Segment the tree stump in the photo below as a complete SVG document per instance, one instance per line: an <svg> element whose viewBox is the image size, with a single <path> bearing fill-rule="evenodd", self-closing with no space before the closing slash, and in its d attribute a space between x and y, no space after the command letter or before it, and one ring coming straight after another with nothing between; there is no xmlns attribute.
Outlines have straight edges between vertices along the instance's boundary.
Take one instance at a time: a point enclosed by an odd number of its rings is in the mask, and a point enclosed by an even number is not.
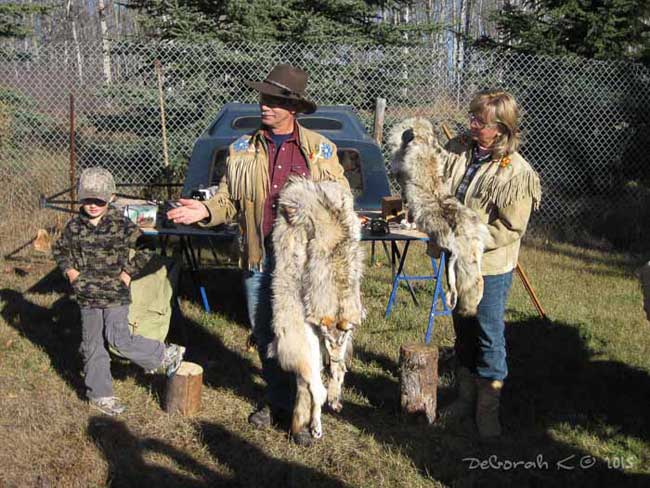
<svg viewBox="0 0 650 488"><path fill-rule="evenodd" d="M201 406L201 394L203 374L203 368L195 363L183 361L174 375L168 380L165 399L164 408L167 413L179 413L184 416L190 416L198 412Z"/></svg>
<svg viewBox="0 0 650 488"><path fill-rule="evenodd" d="M399 360L400 370L400 400L402 412L408 414L425 414L428 423L433 423L436 416L438 373L438 347L421 344L408 344L401 347Z"/></svg>

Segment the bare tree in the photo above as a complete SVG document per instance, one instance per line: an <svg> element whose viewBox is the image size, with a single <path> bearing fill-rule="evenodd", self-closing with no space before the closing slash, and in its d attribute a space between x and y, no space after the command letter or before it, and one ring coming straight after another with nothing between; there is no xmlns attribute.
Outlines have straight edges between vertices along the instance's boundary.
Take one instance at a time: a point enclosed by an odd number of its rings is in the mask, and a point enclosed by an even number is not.
<svg viewBox="0 0 650 488"><path fill-rule="evenodd" d="M111 60L110 53L110 41L107 34L108 30L106 20L105 5L104 0L98 0L98 14L100 25L102 44L103 67L104 77L105 81L110 84L112 80Z"/></svg>
<svg viewBox="0 0 650 488"><path fill-rule="evenodd" d="M77 65L77 70L79 81L79 83L83 83L83 64L82 59L77 30L76 19L75 15L73 13L73 0L67 0L66 5L66 16L70 24L70 28L72 36L73 44L75 50Z"/></svg>

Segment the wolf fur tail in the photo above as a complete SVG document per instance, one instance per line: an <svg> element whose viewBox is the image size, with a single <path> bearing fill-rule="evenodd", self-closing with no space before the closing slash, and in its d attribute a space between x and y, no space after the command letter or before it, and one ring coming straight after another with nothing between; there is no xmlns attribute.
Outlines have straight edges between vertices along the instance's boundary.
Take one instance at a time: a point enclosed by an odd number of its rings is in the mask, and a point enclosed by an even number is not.
<svg viewBox="0 0 650 488"><path fill-rule="evenodd" d="M465 206L451 194L449 184L444 177L444 151L438 144L431 123L424 118L411 118L400 123L391 130L388 141L392 154L392 165L401 171L405 185L405 195L418 229L428 234L431 240L448 253L447 273L449 288L448 301L450 306L463 315L475 315L483 293L483 281L481 273L481 260L485 247L492 241L488 229L475 212Z"/></svg>
<svg viewBox="0 0 650 488"><path fill-rule="evenodd" d="M361 322L363 314L360 291L363 262L363 251L360 244L361 224L354 211L352 194L337 182L314 182L301 178L292 177L281 193L278 204L279 211L272 237L276 263L272 281L273 303L272 326L276 337L269 347L269 354L277 357L282 369L296 373L298 389L292 424L292 432L299 432L311 418L311 434L318 438L322 433L320 423L320 408L326 399L335 410L340 408L340 389L346 365L339 360L351 345L352 328ZM331 375L337 384L325 391L320 374L322 367L322 350L329 354Z"/></svg>

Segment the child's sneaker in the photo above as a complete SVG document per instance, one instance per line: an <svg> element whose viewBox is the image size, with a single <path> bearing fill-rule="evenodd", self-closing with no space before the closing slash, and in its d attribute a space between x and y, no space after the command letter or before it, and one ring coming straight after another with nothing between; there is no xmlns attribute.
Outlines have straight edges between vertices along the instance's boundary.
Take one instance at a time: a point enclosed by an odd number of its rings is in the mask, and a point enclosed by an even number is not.
<svg viewBox="0 0 650 488"><path fill-rule="evenodd" d="M123 413L127 408L121 403L117 397L99 397L101 398L90 399L89 402L92 407L98 410L107 415L112 416L116 416Z"/></svg>
<svg viewBox="0 0 650 488"><path fill-rule="evenodd" d="M166 374L170 377L174 375L180 366L186 349L185 347L174 344L170 344L165 350L163 360L161 367L166 369Z"/></svg>

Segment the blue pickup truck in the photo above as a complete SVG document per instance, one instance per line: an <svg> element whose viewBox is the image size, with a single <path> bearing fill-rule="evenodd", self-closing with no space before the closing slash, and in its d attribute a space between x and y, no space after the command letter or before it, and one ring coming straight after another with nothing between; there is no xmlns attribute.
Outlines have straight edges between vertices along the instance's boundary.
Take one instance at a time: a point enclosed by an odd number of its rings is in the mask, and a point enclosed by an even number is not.
<svg viewBox="0 0 650 488"><path fill-rule="evenodd" d="M301 125L305 127L319 132L334 142L338 149L338 156L355 197L355 209L360 210L378 210L381 206L381 198L391 194L386 169L380 148L374 140L369 136L359 118L349 106L322 106L313 114L298 116ZM227 103L221 110L213 122L195 142L187 171L182 194L188 198L195 190L216 185L223 173L229 145L242 135L253 132L260 127L260 110L258 104Z"/></svg>

